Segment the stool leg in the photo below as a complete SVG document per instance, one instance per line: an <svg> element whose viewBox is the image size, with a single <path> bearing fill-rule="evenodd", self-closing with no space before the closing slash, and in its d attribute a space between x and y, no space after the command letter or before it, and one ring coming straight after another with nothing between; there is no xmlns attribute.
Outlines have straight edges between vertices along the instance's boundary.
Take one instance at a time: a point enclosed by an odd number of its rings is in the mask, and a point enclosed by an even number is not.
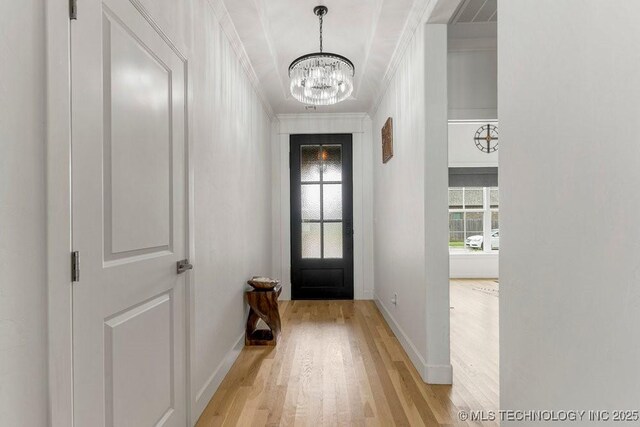
<svg viewBox="0 0 640 427"><path fill-rule="evenodd" d="M275 345L280 334L281 328L281 321L278 308L278 294L275 292L249 292L246 297L250 307L249 316L247 320L246 336L245 343L248 345ZM271 333L269 337L264 336L258 337L256 333L256 329L258 318L263 320L270 329Z"/></svg>
<svg viewBox="0 0 640 427"><path fill-rule="evenodd" d="M250 306L249 314L247 320L246 326L245 341L245 345L251 345L250 338L256 330L257 324L260 318Z"/></svg>

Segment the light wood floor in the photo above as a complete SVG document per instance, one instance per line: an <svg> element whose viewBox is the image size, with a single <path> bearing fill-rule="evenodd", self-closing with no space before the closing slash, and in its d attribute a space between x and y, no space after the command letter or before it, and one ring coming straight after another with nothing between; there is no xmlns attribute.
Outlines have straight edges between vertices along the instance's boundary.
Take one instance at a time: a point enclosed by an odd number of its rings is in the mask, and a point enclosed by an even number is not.
<svg viewBox="0 0 640 427"><path fill-rule="evenodd" d="M352 426L407 426L468 425L458 421L458 410L498 409L497 360L497 285L492 281L454 281L451 288L452 322L451 327L454 386L434 386L423 383L401 346L372 301L298 301L281 303L283 334L277 348L245 347L198 422L197 427L221 426L335 425Z"/></svg>
<svg viewBox="0 0 640 427"><path fill-rule="evenodd" d="M452 280L450 291L451 315L451 361L453 368L453 391L462 394L468 408L497 411L499 407L499 333L498 284L493 280ZM484 423L483 425L497 425L494 423Z"/></svg>

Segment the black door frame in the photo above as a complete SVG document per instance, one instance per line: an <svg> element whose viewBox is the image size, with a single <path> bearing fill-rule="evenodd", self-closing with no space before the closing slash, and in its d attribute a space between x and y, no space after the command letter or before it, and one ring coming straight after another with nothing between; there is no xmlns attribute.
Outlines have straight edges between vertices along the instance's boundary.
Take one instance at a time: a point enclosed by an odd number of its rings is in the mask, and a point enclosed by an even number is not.
<svg viewBox="0 0 640 427"><path fill-rule="evenodd" d="M292 299L354 299L354 255L353 232L353 134L291 134L290 139L290 192L291 196L290 207L291 249L291 291ZM343 169L342 173L343 223L343 259L301 259L301 201L300 170L300 147L304 145L342 145L342 159ZM343 286L339 288L318 288L312 289L300 287L303 270L324 270L343 270Z"/></svg>

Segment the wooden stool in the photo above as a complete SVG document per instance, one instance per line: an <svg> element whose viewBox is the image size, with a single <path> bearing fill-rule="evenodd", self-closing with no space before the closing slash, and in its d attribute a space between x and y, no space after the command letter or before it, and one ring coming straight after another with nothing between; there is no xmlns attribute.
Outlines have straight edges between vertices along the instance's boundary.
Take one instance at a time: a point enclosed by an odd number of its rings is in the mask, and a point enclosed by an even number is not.
<svg viewBox="0 0 640 427"><path fill-rule="evenodd" d="M279 337L281 329L281 321L278 308L278 298L283 288L278 284L273 290L251 290L246 292L247 301L250 308L246 326L245 345L250 346L262 345L275 346ZM260 318L262 319L270 329L269 330L259 329L255 329Z"/></svg>

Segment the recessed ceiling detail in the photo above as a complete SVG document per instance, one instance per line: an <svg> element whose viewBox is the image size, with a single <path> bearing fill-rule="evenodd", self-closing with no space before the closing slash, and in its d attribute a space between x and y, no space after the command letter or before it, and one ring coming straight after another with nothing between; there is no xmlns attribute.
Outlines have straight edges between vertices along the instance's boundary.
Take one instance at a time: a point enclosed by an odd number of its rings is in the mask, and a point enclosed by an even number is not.
<svg viewBox="0 0 640 427"><path fill-rule="evenodd" d="M252 80L276 114L305 112L305 106L291 96L288 70L292 59L317 50L318 42L318 18L310 11L321 3L317 0L210 0L216 11L222 10L227 13L221 19L225 32L231 33L232 45L250 64ZM395 57L403 53L404 39L413 32L422 18L413 16L424 11L431 0L323 0L323 4L331 10L330 19L325 19L323 43L327 50L337 51L352 62L355 70L353 94L340 104L317 107L317 112L368 112L378 97ZM223 3L219 8L215 3Z"/></svg>
<svg viewBox="0 0 640 427"><path fill-rule="evenodd" d="M467 23L476 23L497 22L497 0L464 0L457 11L454 15L451 22L452 24Z"/></svg>

